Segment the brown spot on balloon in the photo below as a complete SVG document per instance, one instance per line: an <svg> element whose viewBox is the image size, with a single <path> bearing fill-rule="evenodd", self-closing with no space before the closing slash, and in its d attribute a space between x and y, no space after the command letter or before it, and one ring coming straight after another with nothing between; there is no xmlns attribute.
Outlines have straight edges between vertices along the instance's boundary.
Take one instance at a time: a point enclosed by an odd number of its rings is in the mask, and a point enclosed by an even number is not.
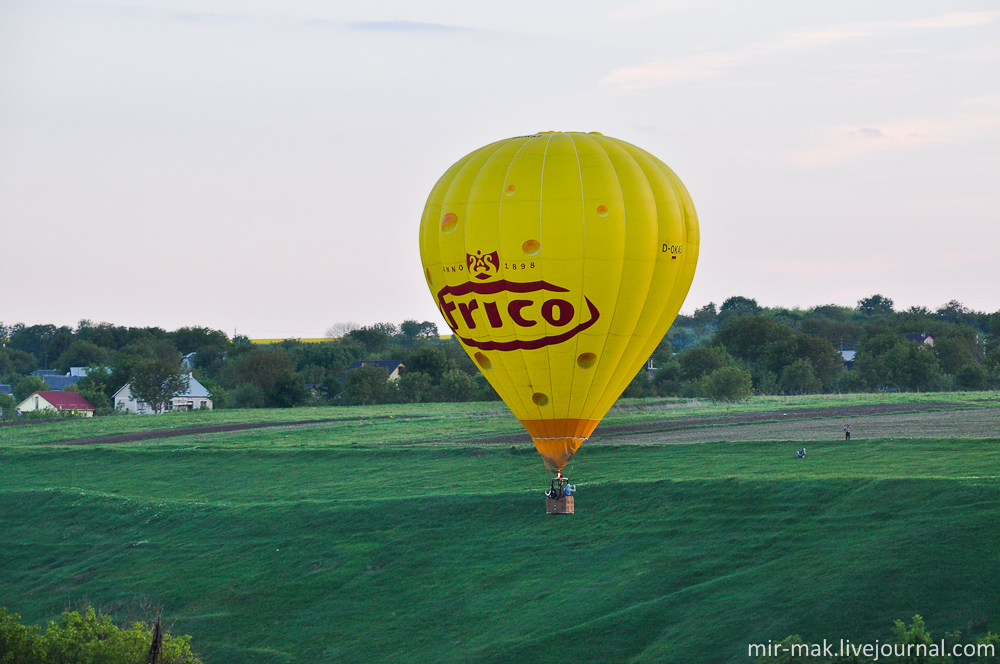
<svg viewBox="0 0 1000 664"><path fill-rule="evenodd" d="M444 215L441 222L441 228L444 233L449 233L455 230L458 224L458 216L454 213L449 212Z"/></svg>
<svg viewBox="0 0 1000 664"><path fill-rule="evenodd" d="M607 216L608 212L608 208L604 205L599 205L597 208L597 214L602 217L603 217Z"/></svg>
<svg viewBox="0 0 1000 664"><path fill-rule="evenodd" d="M549 397L543 393L534 393L532 396L532 400L536 405L541 406L546 406L549 402Z"/></svg>
<svg viewBox="0 0 1000 664"><path fill-rule="evenodd" d="M597 358L596 354L587 352L579 355L577 359L577 363L579 367L587 369L591 368L595 365Z"/></svg>
<svg viewBox="0 0 1000 664"><path fill-rule="evenodd" d="M505 188L505 193L507 196L511 196L515 191L515 185L511 184Z"/></svg>
<svg viewBox="0 0 1000 664"><path fill-rule="evenodd" d="M482 369L487 370L492 369L492 364L488 357L484 354L480 352L476 352L474 356L477 363Z"/></svg>
<svg viewBox="0 0 1000 664"><path fill-rule="evenodd" d="M540 243L536 240L531 239L523 243L522 249L525 254L529 256L534 256L538 254L540 250Z"/></svg>

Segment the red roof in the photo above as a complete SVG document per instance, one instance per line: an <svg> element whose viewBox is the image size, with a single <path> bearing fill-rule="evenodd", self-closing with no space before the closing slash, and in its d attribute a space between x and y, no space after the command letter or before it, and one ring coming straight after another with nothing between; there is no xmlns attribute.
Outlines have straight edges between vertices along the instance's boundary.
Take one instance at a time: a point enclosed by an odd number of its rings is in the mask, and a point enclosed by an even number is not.
<svg viewBox="0 0 1000 664"><path fill-rule="evenodd" d="M58 409L65 410L94 411L95 407L78 393L73 392L51 391L40 391L35 393Z"/></svg>

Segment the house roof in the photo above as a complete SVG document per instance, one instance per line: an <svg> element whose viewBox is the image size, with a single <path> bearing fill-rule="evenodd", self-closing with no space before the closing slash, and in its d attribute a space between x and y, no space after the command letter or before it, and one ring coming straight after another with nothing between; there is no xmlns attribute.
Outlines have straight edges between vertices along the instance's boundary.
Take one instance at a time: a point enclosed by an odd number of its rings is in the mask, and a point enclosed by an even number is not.
<svg viewBox="0 0 1000 664"><path fill-rule="evenodd" d="M30 372L30 376L49 376L62 375L58 370L50 369L41 369Z"/></svg>
<svg viewBox="0 0 1000 664"><path fill-rule="evenodd" d="M342 381L347 372L369 365L377 366L387 370L389 374L392 374L398 367L403 366L403 362L399 360L378 360L374 361L359 361L352 363L338 379L338 381Z"/></svg>
<svg viewBox="0 0 1000 664"><path fill-rule="evenodd" d="M47 375L46 375L41 376L51 390L63 390L67 387L75 384L80 380L80 376Z"/></svg>
<svg viewBox="0 0 1000 664"><path fill-rule="evenodd" d="M52 405L59 409L72 410L95 410L94 406L79 394L74 392L39 391L32 394L33 397L36 394Z"/></svg>
<svg viewBox="0 0 1000 664"><path fill-rule="evenodd" d="M176 395L176 398L211 398L209 391L195 378L189 374L188 377L188 390L183 393ZM131 398L136 399L131 393L130 383L127 383L114 394L113 400L117 401L119 394L128 389Z"/></svg>
<svg viewBox="0 0 1000 664"><path fill-rule="evenodd" d="M0 393L9 394L7 395L13 396L13 391L11 385L7 384L0 384Z"/></svg>
<svg viewBox="0 0 1000 664"><path fill-rule="evenodd" d="M204 386L191 375L189 377L189 385L188 389L185 393L177 396L184 397L190 397L209 398L210 394Z"/></svg>
<svg viewBox="0 0 1000 664"><path fill-rule="evenodd" d="M923 343L929 338L933 339L933 336L929 333L903 333L897 336L903 336L906 340L921 343Z"/></svg>
<svg viewBox="0 0 1000 664"><path fill-rule="evenodd" d="M379 360L375 361L360 361L352 363L347 369L346 371L348 371L370 365L378 366L387 369L391 374L398 366L403 364L402 361L396 360Z"/></svg>

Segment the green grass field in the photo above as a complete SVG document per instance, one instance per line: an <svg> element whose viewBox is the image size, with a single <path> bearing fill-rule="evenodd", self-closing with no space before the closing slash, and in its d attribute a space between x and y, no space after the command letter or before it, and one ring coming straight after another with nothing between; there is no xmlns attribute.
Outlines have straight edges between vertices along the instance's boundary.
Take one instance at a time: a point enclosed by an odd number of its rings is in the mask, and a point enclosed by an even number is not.
<svg viewBox="0 0 1000 664"><path fill-rule="evenodd" d="M626 402L607 417L607 426L671 422L670 418L880 403L951 403L958 410L868 416L850 444L838 439L839 420L816 417L801 421L693 427L679 432L607 435L582 449L569 469L579 488L574 517L545 517L542 493L549 480L526 436L514 444L477 444L477 440L518 435L519 425L498 403L274 411L223 411L0 427L0 604L37 623L85 600L123 616L144 600L161 606L177 632L190 634L207 662L747 662L747 644L799 633L808 640L848 638L855 642L887 638L893 620L922 614L936 637L971 624L1000 629L1000 462L996 394L881 395L756 399L738 409L686 401ZM190 435L146 444L52 446L47 443L154 428L232 422L329 419L342 420L305 427ZM951 414L953 438L936 437L928 421ZM810 452L806 461L793 457L801 439Z"/></svg>

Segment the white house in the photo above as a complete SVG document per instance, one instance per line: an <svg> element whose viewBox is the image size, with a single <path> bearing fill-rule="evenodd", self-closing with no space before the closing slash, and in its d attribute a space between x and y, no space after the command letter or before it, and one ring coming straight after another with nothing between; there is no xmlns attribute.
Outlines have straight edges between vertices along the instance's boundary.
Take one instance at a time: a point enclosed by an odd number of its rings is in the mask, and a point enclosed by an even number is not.
<svg viewBox="0 0 1000 664"><path fill-rule="evenodd" d="M36 391L16 406L16 410L21 413L38 410L52 410L62 412L68 412L85 417L93 417L96 408L83 397L74 392L48 391Z"/></svg>
<svg viewBox="0 0 1000 664"><path fill-rule="evenodd" d="M186 392L176 396L168 402L165 410L193 410L205 408L209 410L213 408L212 400L208 391L202 384L189 374L188 379L188 388ZM116 409L129 411L141 414L153 414L154 410L150 405L138 401L131 395L130 384L126 384L114 394L113 401Z"/></svg>

